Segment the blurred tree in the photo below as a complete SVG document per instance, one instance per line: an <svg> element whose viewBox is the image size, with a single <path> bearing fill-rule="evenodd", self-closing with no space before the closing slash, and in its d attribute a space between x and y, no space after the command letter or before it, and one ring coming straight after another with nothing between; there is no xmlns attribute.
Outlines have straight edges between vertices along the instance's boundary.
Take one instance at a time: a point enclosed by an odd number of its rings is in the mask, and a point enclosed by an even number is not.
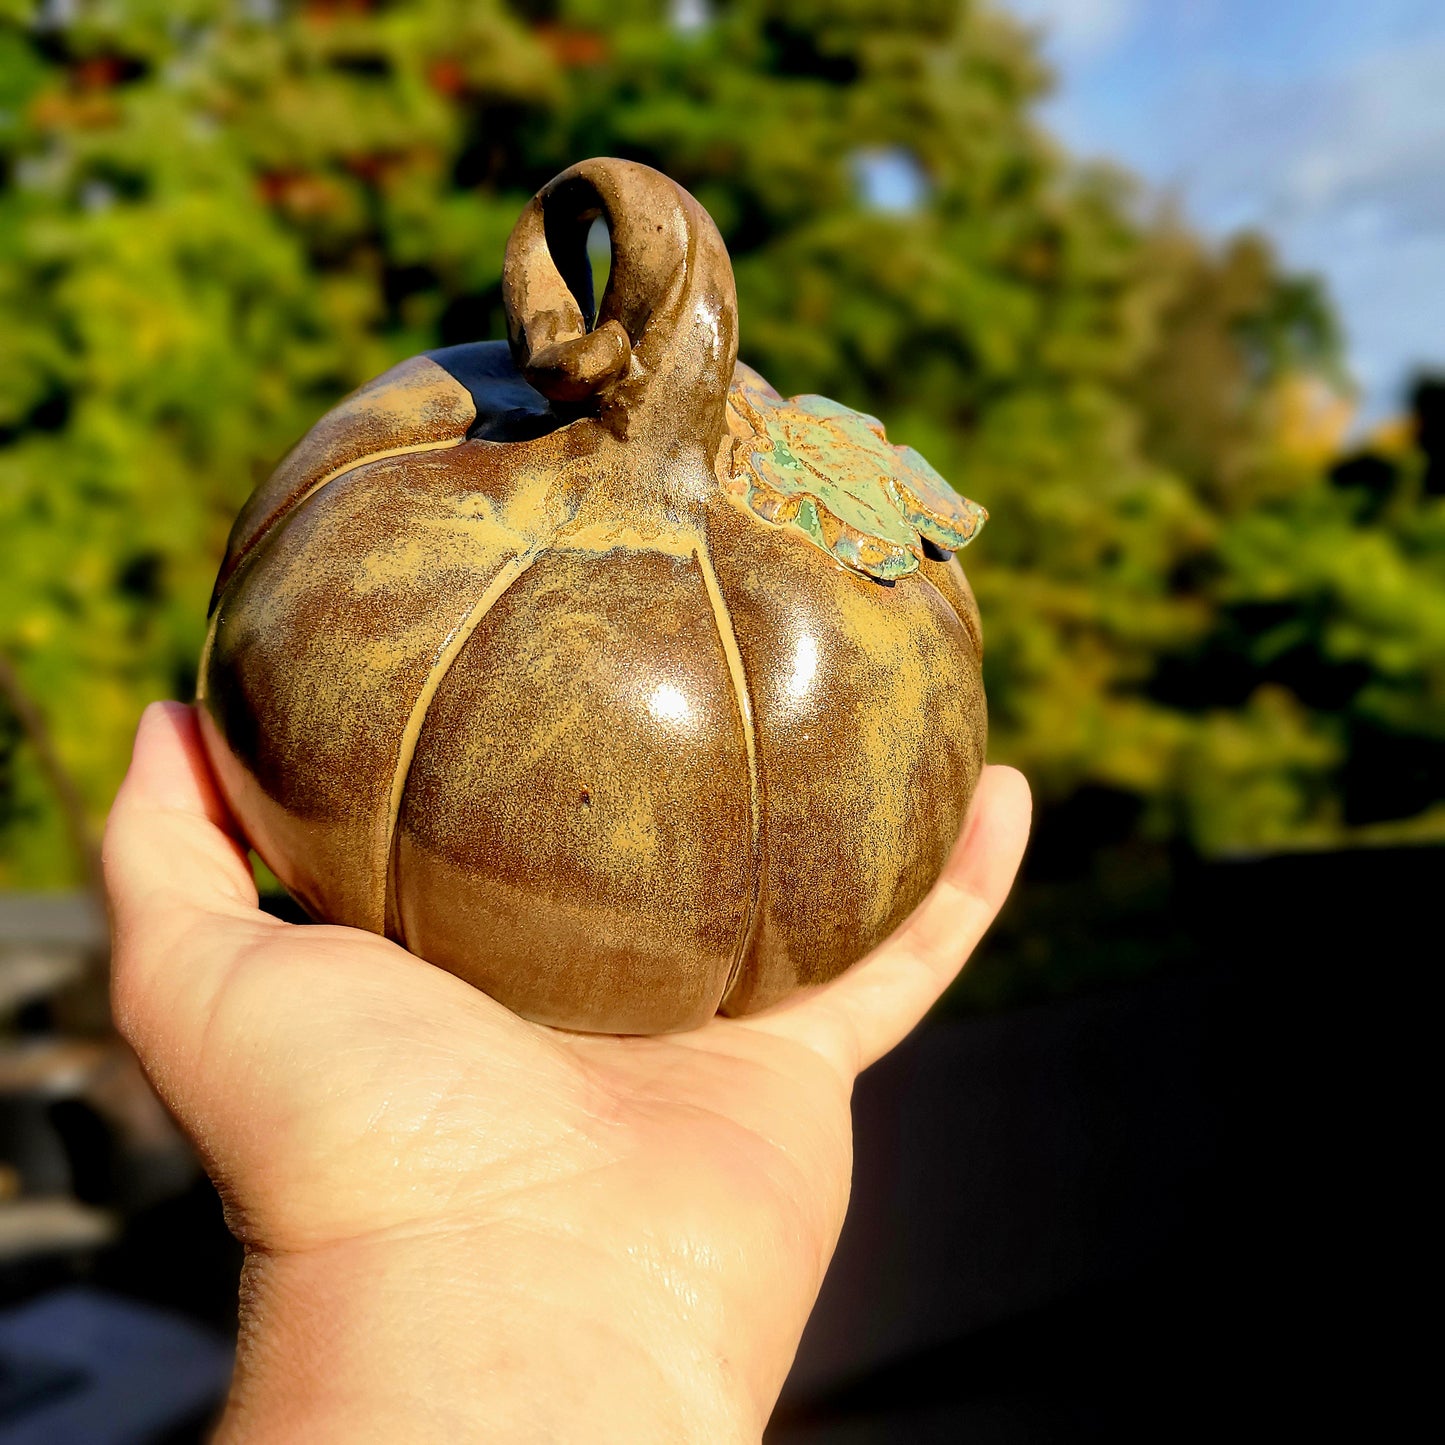
<svg viewBox="0 0 1445 1445"><path fill-rule="evenodd" d="M1445 375L1427 374L1420 377L1411 392L1411 409L1415 419L1418 444L1425 461L1424 490L1432 496L1445 495Z"/></svg>
<svg viewBox="0 0 1445 1445"><path fill-rule="evenodd" d="M553 67L523 26L493 5L434 3L372 14L366 5L306 5L282 17L271 6L209 0L128 0L128 4L8 5L0 40L0 491L0 649L46 715L57 753L98 818L122 771L137 707L148 697L190 693L205 597L233 510L291 442L338 395L434 337L437 307L409 304L417 257L461 291L492 269L519 199L456 189L451 174L472 114L459 96L543 102ZM79 864L33 749L9 721L0 726L0 884L37 885L76 876Z"/></svg>
<svg viewBox="0 0 1445 1445"><path fill-rule="evenodd" d="M1445 500L1425 491L1428 458L1398 434L1335 463L1323 484L1313 480L1231 517L1221 531L1212 588L1216 623L1195 653L1163 660L1156 680L1155 695L1176 707L1208 709L1205 725L1188 757L1192 773L1198 749L1216 756L1188 787L1226 786L1237 810L1252 794L1273 793L1274 807L1257 800L1247 842L1330 842L1349 836L1376 841L1439 838L1445 831ZM1265 753L1240 767L1222 755L1242 721L1261 709L1292 754L1273 770L1258 766ZM1217 803L1194 811L1199 842L1219 848L1241 840L1241 824ZM1426 437L1429 417L1422 409L1414 417L1413 434ZM1430 395L1424 383L1415 390L1416 406Z"/></svg>
<svg viewBox="0 0 1445 1445"><path fill-rule="evenodd" d="M1232 514L1255 505L1263 492L1286 490L1318 480L1320 466L1330 460L1351 420L1339 366L1339 338L1336 323L1319 289L1307 280L1282 277L1267 241L1256 235L1239 235L1215 254L1171 219L1152 238L1152 258L1164 296L1156 334L1132 389L1142 411L1146 450L1183 478L1218 513Z"/></svg>
<svg viewBox="0 0 1445 1445"><path fill-rule="evenodd" d="M716 218L737 263L744 356L785 391L817 390L877 413L994 514L968 561L987 619L995 754L1024 765L1057 816L1083 817L1085 831L1191 838L1208 847L1334 837L1366 816L1346 798L1367 726L1431 747L1441 522L1407 447L1400 497L1376 515L1323 464L1341 427L1336 334L1318 289L1281 273L1265 244L1249 237L1212 251L1110 170L1073 166L1031 119L1048 81L1032 39L1012 21L974 0L747 0L671 7L660 0L309 0L80 0L0 3L0 617L0 650L47 715L56 750L97 818L122 767L133 716L146 696L188 693L212 570L230 517L246 492L326 404L399 357L437 343L502 335L499 262L516 211L548 176L585 154L622 154L661 167L695 192ZM74 874L61 817L22 733L0 703L0 884L48 884ZM1284 663L1312 647L1335 692ZM1425 784L1389 806L1420 814Z"/></svg>

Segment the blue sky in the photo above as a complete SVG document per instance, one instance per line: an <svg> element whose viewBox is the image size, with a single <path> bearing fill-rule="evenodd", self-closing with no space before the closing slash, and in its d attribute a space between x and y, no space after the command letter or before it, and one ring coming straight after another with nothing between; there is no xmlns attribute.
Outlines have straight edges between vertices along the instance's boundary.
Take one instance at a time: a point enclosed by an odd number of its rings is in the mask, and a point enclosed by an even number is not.
<svg viewBox="0 0 1445 1445"><path fill-rule="evenodd" d="M1351 371L1361 386L1365 419L1377 419L1397 408L1409 370L1427 364L1445 371L1445 4L1438 0L1002 0L1009 9L1042 27L1060 87L1043 112L1049 127L1077 154L1117 159L1177 199L1192 222L1217 235L1248 224L1273 235L1288 266L1323 276L1344 320Z"/></svg>

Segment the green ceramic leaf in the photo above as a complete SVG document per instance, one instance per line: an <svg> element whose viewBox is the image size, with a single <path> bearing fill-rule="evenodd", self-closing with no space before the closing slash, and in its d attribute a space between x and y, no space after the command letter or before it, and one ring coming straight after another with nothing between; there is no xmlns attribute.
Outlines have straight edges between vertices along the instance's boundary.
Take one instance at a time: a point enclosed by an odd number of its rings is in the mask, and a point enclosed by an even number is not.
<svg viewBox="0 0 1445 1445"><path fill-rule="evenodd" d="M915 571L924 556L923 539L954 552L970 541L988 515L980 505L958 495L916 450L888 443L879 420L815 394L784 400L758 377L741 368L730 399L734 437L732 485L751 509L766 521L794 528L847 567L887 582Z"/></svg>

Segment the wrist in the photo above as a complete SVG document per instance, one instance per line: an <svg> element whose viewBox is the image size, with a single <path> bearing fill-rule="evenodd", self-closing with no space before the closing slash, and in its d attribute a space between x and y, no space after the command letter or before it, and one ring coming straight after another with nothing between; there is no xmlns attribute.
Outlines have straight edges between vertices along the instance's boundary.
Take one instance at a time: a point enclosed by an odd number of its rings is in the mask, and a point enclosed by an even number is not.
<svg viewBox="0 0 1445 1445"><path fill-rule="evenodd" d="M692 1293L671 1280L663 1287L632 1259L614 1260L557 1235L502 1224L473 1233L355 1240L289 1256L250 1251L243 1276L237 1371L217 1445L291 1441L455 1441L720 1442L758 1440L767 1410L730 1366L721 1341L707 1339L685 1306Z"/></svg>

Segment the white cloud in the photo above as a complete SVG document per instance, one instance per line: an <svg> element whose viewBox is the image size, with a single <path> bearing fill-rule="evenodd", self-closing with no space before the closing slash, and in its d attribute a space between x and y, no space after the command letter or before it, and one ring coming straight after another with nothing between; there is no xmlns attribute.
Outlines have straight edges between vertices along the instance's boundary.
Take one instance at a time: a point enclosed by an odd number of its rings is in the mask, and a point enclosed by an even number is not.
<svg viewBox="0 0 1445 1445"><path fill-rule="evenodd" d="M1188 216L1214 236L1251 226L1272 236L1290 268L1323 275L1343 319L1350 365L1365 390L1367 416L1380 416L1396 404L1406 371L1421 364L1445 365L1445 13L1424 0L1383 0L1370 10L1344 0L1098 0L1004 0L1014 12L1051 32L1047 48L1063 76L1062 90L1045 108L1046 121L1080 154L1111 156L1180 199Z"/></svg>
<svg viewBox="0 0 1445 1445"><path fill-rule="evenodd" d="M1139 0L1012 0L1009 8L1027 22L1039 26L1045 31L1050 48L1063 64L1076 64L1101 59L1127 38L1139 18Z"/></svg>
<svg viewBox="0 0 1445 1445"><path fill-rule="evenodd" d="M1445 361L1445 44L1445 39L1377 51L1291 81L1202 76L1181 88L1152 123L1172 128L1168 149L1174 159L1173 182L1193 216L1214 232L1255 225L1273 235L1289 265L1324 275L1344 317L1352 367L1366 393L1368 413L1377 416L1391 407L1408 367Z"/></svg>
<svg viewBox="0 0 1445 1445"><path fill-rule="evenodd" d="M1176 131L1171 147L1197 203L1210 213L1240 207L1267 221L1288 226L1366 206L1387 215L1391 232L1445 229L1445 41L1376 52L1342 68L1282 83L1204 77L1170 99L1168 122Z"/></svg>

